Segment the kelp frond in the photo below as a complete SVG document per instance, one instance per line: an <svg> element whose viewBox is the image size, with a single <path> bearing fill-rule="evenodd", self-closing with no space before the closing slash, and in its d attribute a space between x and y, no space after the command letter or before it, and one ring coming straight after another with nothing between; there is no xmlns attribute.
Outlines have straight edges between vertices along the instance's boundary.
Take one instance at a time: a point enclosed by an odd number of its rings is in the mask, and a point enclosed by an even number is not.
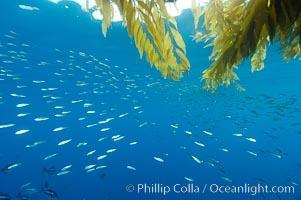
<svg viewBox="0 0 301 200"><path fill-rule="evenodd" d="M242 60L252 57L252 71L256 71L261 70L264 66L263 62L266 56L266 46L270 41L279 40L282 45L282 49L284 52L284 59L291 59L301 54L300 47L300 36L301 32L300 25L301 1L291 0L231 0L223 2L222 0L211 0L205 12L205 19L204 24L208 32L207 36L212 40L213 46L213 50L210 58L214 60L211 66L203 72L202 78L205 82L204 89L215 89L220 85L228 85L232 82L236 82L238 79L237 75L233 72L233 66L237 66ZM203 39L209 39L203 36Z"/></svg>
<svg viewBox="0 0 301 200"><path fill-rule="evenodd" d="M297 20L295 22L292 28L292 33L288 35L290 35L290 37L285 39L285 34L284 36L282 35L283 40L284 40L281 44L281 49L284 53L283 56L283 60L288 62L289 61L298 57L299 56L300 61L301 59L301 14L299 14L299 16Z"/></svg>
<svg viewBox="0 0 301 200"><path fill-rule="evenodd" d="M193 17L194 17L194 25L195 29L197 29L199 22L200 17L203 15L204 11L204 6L203 8L200 4L200 0L197 4L196 0L192 0L191 8Z"/></svg>
<svg viewBox="0 0 301 200"><path fill-rule="evenodd" d="M177 80L182 77L182 72L189 72L190 64L186 56L186 47L181 35L178 31L176 20L168 14L163 0L114 0L123 18L124 25L127 27L128 34L131 38L133 37L141 59L144 53L145 54L147 61L158 69L165 78L168 77ZM110 0L98 0L96 1L100 11L104 18L102 23L103 29L103 34L105 35L107 26L109 26L111 21L106 19L113 16L107 11L102 9Z"/></svg>
<svg viewBox="0 0 301 200"><path fill-rule="evenodd" d="M260 43L259 41L256 48L257 50L253 55L251 59L251 71L253 72L262 70L264 67L264 61L266 57L266 41L261 41Z"/></svg>
<svg viewBox="0 0 301 200"><path fill-rule="evenodd" d="M111 25L114 13L113 5L112 4L110 0L96 0L96 4L97 4L99 10L103 17L102 26L102 32L105 37L106 37L106 34L108 27L112 26Z"/></svg>

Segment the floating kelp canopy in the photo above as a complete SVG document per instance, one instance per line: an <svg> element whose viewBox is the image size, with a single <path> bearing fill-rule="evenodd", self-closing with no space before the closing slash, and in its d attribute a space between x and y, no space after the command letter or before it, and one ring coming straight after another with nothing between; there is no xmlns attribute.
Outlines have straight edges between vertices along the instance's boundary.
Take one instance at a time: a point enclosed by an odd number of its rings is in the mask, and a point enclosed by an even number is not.
<svg viewBox="0 0 301 200"><path fill-rule="evenodd" d="M252 71L257 71L264 68L264 60L266 56L266 45L275 41L279 41L281 50L283 51L283 57L285 61L295 58L301 54L301 0L210 0L207 6L203 7L194 0L192 0L192 13L194 17L194 25L196 29L196 33L193 38L197 41L209 42L208 46L213 46L213 50L210 58L213 62L210 67L203 71L202 80L205 80L204 89L214 90L220 85L230 85L233 81L239 89L243 88L235 82L240 79L233 70L244 59L251 58ZM107 0L96 0L97 5L103 17L102 26L102 31L105 36L107 29L111 24L114 12L113 3L117 5L118 9L122 16L124 26L127 27L128 35L133 37L141 59L144 53L147 61L161 72L163 76L178 80L182 77L182 72L189 72L190 64L186 56L186 47L181 35L178 31L176 20L168 13L164 2L169 2L171 1L157 0L114 0L114 2ZM205 27L205 32L198 31L199 18L204 15L203 27Z"/></svg>

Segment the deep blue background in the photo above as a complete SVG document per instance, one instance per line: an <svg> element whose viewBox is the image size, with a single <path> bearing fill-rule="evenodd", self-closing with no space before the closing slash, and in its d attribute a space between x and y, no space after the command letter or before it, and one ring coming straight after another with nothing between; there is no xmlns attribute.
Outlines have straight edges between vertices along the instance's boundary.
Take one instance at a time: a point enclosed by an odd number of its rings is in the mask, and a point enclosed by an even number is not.
<svg viewBox="0 0 301 200"><path fill-rule="evenodd" d="M178 82L163 79L158 71L150 67L144 59L140 60L138 52L121 23L114 23L106 38L102 37L100 21L92 21L88 13L83 13L78 5L70 2L55 4L42 0L30 1L1 1L0 24L0 54L5 55L0 57L0 125L15 124L13 127L0 129L0 168L10 163L24 163L8 173L0 173L0 192L7 193L14 199L20 191L33 199L46 199L46 195L41 192L46 183L63 199L256 199L299 199L300 195L301 172L300 147L301 137L300 68L297 60L286 63L281 61L281 54L277 48L277 43L269 48L264 70L256 73L250 73L250 60L244 61L237 71L241 79L240 83L246 88L246 92L239 92L232 86L227 88L221 87L213 94L201 89L200 77L204 69L210 65L208 58L211 48L204 49L204 44L195 44L190 37L194 32L191 13L187 11L177 18L180 31L183 35L187 46L187 54L191 64L191 72ZM127 184L161 184L171 186L178 183L184 185L191 183L203 189L204 184L239 185L244 184L293 185L291 180L296 183L295 194L266 194L262 195L222 194L174 194L169 195L128 193L124 190ZM43 167L48 168L54 166L58 171L66 165L72 165L70 173L62 176L42 174ZM91 164L104 165L109 167L89 173L85 172L84 167ZM33 182L28 188L33 188L38 191L30 195L19 187L28 182ZM39 7L39 11L20 10L19 3ZM24 147L40 139L48 142L32 148ZM117 149L102 160L97 160L98 156L105 154L107 149ZM115 118L111 121L88 128L87 126L109 118ZM30 129L28 133L17 135L13 134L20 129ZM61 146L57 145L61 140L72 139L71 143ZM37 122L33 120L38 117L50 117L47 121ZM121 141L113 141L113 135L125 136ZM46 161L42 158L54 153L59 155ZM53 132L53 128L68 127L61 132ZM21 108L15 106L20 103L29 103L29 106ZM200 164L194 161L191 156L195 156L204 162ZM95 155L85 156L90 150L96 150ZM14 97L10 94L23 94L26 98ZM159 157L165 160L162 164L152 157ZM87 142L86 146L76 147L79 142ZM31 113L24 117L16 117L20 113ZM71 111L60 118L54 115ZM36 84L32 80L44 80L44 83ZM256 138L256 144L244 138ZM220 177L226 177L232 180L231 184ZM136 171L125 168L128 165L135 167ZM186 181L184 177L193 178L193 182ZM58 88L52 91L42 91L48 88ZM205 147L197 146L195 142L203 143ZM250 155L247 151L256 152L257 156ZM103 128L112 128L105 132L99 131ZM237 133L242 133L243 137L232 136ZM202 131L210 131L213 135L207 135ZM20 60L20 55L25 55L26 60ZM85 102L93 105L89 107L84 107ZM87 56L80 56L78 52L84 52ZM129 113L124 118L118 116L125 113ZM230 152L223 152L221 148L226 148ZM128 145L135 141L139 142L135 145ZM107 138L102 141L97 140L103 137ZM14 36L14 40L5 35ZM79 99L80 103L71 103ZM184 131L191 131L191 136ZM14 63L6 63L7 59ZM47 65L39 65L44 61Z"/></svg>

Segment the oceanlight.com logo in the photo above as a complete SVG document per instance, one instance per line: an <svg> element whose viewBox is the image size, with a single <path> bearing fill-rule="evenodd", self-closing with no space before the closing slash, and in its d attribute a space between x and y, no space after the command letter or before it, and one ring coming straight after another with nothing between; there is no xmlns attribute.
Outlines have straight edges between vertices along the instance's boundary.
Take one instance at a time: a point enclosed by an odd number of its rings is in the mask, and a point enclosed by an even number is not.
<svg viewBox="0 0 301 200"><path fill-rule="evenodd" d="M245 194L256 195L260 193L278 193L291 194L295 193L295 189L294 186L272 186L257 184L258 185L243 184L245 185L236 186L232 185L232 186L227 185L227 186L215 184L211 184L209 187L209 189L210 193L214 193L239 194ZM206 184L205 185L207 188Z"/></svg>
<svg viewBox="0 0 301 200"><path fill-rule="evenodd" d="M169 185L158 183L149 184L145 183L139 183L135 185L133 184L128 184L125 188L127 192L132 193L134 192L138 194L150 194L154 195L156 194L167 195L171 193L178 194L203 194L207 193L216 194L248 194L253 196L259 194L268 194L272 193L277 194L294 194L295 190L294 186L271 186L259 184L255 185L246 184L240 185L224 185L214 184L197 185L192 183L183 185L184 184L179 184Z"/></svg>

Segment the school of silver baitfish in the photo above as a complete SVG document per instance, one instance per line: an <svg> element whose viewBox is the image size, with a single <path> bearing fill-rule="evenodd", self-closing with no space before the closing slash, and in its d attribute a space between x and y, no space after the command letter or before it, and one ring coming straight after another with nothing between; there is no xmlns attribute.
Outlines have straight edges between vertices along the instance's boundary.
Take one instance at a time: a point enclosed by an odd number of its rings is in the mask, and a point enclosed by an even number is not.
<svg viewBox="0 0 301 200"><path fill-rule="evenodd" d="M167 165L176 165L183 163L199 173L183 169L178 175L182 180L190 182L201 181L202 171L212 173L221 180L230 183L237 182L230 174L235 174L234 166L240 166L246 160L259 164L268 159L274 164L287 162L291 169L301 169L301 161L290 157L282 142L292 137L301 139L301 102L295 95L281 94L276 97L266 95L248 96L247 92L235 95L218 92L211 94L201 90L200 85L164 80L149 74L130 74L130 67L113 65L108 58L99 59L95 56L78 50L46 49L18 40L19 34L13 31L1 36L0 45L0 134L1 140L0 155L1 181L8 180L15 174L24 173L17 182L10 184L19 189L13 194L0 190L0 199L31 199L37 192L51 199L60 199L60 193L52 183L58 179L63 182L68 175L76 177L78 173L95 174L95 179L105 179L110 177L111 172L105 171L112 168L116 171L126 169L133 176L146 167L145 162L148 168L161 168L168 171ZM298 186L301 181L300 176L288 173L283 181ZM32 180L33 174L41 174L43 182ZM254 176L259 182L270 183L265 178ZM224 125L233 129L223 129ZM69 162L77 158L79 162ZM16 152L14 147L21 150ZM40 170L29 171L34 168Z"/></svg>

